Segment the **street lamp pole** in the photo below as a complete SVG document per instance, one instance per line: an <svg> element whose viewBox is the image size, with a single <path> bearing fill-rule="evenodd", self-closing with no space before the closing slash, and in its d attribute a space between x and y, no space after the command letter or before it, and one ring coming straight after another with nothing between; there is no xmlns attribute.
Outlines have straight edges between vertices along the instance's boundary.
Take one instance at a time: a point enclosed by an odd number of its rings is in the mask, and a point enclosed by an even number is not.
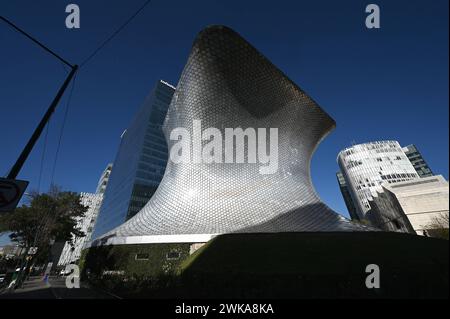
<svg viewBox="0 0 450 319"><path fill-rule="evenodd" d="M74 76L78 69L78 65L72 65L60 56L36 39L4 17L0 15L0 20L3 21L15 30L25 36L43 49L71 68L71 71L60 88L57 93L40 122L36 128L28 142L24 148L16 162L11 169L7 176L8 179L15 179L40 136L42 132L56 108L67 87Z"/></svg>
<svg viewBox="0 0 450 319"><path fill-rule="evenodd" d="M8 179L15 179L20 171L23 165L37 141L46 125L51 116L56 108L64 92L77 71L78 67L77 65L74 65L71 71L66 79L63 84L58 91L57 94L52 102L38 125L33 133L33 134L24 148L19 157L7 176Z"/></svg>
<svg viewBox="0 0 450 319"><path fill-rule="evenodd" d="M4 22L18 32L25 36L43 49L71 68L70 72L51 103L43 117L34 131L31 137L22 151L17 160L9 172L7 176L8 179L15 179L20 171L48 122L51 116L54 112L60 100L68 86L78 70L78 65L72 65L60 56L36 39L10 21L2 16L0 16L0 20ZM21 267L16 279L16 284L21 285L24 277L24 271L27 265L26 262L24 266L24 260L27 260L27 257L30 247L26 247L25 253L22 257L21 264L20 262Z"/></svg>

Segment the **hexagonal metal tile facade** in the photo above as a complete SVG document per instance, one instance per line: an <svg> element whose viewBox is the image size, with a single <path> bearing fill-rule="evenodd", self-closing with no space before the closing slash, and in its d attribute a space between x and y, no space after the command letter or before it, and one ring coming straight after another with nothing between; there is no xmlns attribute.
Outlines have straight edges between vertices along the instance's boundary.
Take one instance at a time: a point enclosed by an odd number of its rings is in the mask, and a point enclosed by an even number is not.
<svg viewBox="0 0 450 319"><path fill-rule="evenodd" d="M169 160L164 177L157 191L144 208L134 217L108 234L121 237L134 236L194 234L217 234L237 232L343 231L363 230L367 228L356 225L334 212L319 200L311 183L310 163L313 152L322 139L335 127L335 121L295 84L245 40L231 29L221 26L213 26L205 29L197 36L168 111L164 126L165 135L170 149L176 141L168 139L173 128L184 127L193 135L193 120L200 120L203 128L216 127L223 133L226 128L256 128L278 128L278 172L265 175L259 173L260 163L192 163L176 164Z"/></svg>

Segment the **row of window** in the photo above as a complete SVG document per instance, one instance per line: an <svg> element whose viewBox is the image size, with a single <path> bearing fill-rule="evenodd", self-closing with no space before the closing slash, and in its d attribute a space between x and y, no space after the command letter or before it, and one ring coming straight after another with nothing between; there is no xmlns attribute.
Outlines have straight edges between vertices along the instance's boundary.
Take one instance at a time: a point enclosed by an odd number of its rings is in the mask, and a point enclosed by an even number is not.
<svg viewBox="0 0 450 319"><path fill-rule="evenodd" d="M398 149L398 145L393 142L389 142L387 143L383 141L381 142L374 142L365 145L364 150L368 150L368 151L372 150L376 150L376 152L390 152L394 151ZM354 154L355 150L352 148L345 150L344 154L348 156Z"/></svg>
<svg viewBox="0 0 450 319"><path fill-rule="evenodd" d="M181 256L181 254L179 252L175 251L171 251L166 254L166 260L178 260ZM139 260L140 261L145 260L149 260L150 257L149 254L145 253L139 253L135 255L135 260Z"/></svg>
<svg viewBox="0 0 450 319"><path fill-rule="evenodd" d="M147 180L155 181L159 182L162 178L162 174L154 174L148 173L144 171L138 170L137 174L135 175L138 177Z"/></svg>
<svg viewBox="0 0 450 319"><path fill-rule="evenodd" d="M140 162L138 166L138 169L151 173L160 174L164 171L161 167L152 167L152 166L142 162Z"/></svg>
<svg viewBox="0 0 450 319"><path fill-rule="evenodd" d="M390 143L386 144L386 142L374 142L367 146L367 148L368 150L384 148L387 147L392 148L396 148L398 147L396 143Z"/></svg>
<svg viewBox="0 0 450 319"><path fill-rule="evenodd" d="M356 161L350 160L348 164L346 166L347 169L359 166L360 165L362 165L362 161L358 160L360 161Z"/></svg>
<svg viewBox="0 0 450 319"><path fill-rule="evenodd" d="M377 153L386 153L399 152L399 149L397 148L392 148L388 149L384 148L382 149L378 149L374 151Z"/></svg>
<svg viewBox="0 0 450 319"><path fill-rule="evenodd" d="M144 143L144 147L142 150L143 153L149 155L153 155L162 158L167 158L167 146L165 145L159 145L154 143L150 143L146 142L148 143ZM162 153L157 153L160 152Z"/></svg>
<svg viewBox="0 0 450 319"><path fill-rule="evenodd" d="M150 128L145 136L145 141L153 141L162 145L165 145L166 143L166 141L163 136L161 136L155 133L151 132Z"/></svg>
<svg viewBox="0 0 450 319"><path fill-rule="evenodd" d="M381 175L382 180L388 180L398 178L396 179L405 178L416 178L417 176L417 174L413 173L404 173L400 174L395 174Z"/></svg>
<svg viewBox="0 0 450 319"><path fill-rule="evenodd" d="M166 116L166 111L162 111L154 109L153 111L152 109L152 113L151 113L149 122L153 124L158 124L163 123L164 120Z"/></svg>
<svg viewBox="0 0 450 319"><path fill-rule="evenodd" d="M355 188L358 190L362 190L361 189L366 187L367 184L367 187L372 187L370 186L374 187L375 185L375 183L371 182L373 183L370 183L359 185Z"/></svg>
<svg viewBox="0 0 450 319"><path fill-rule="evenodd" d="M363 164L361 160L356 161L354 160L350 160L346 166L347 170L348 169L359 166ZM379 157L375 159L377 160L375 161L379 162L383 162L383 158ZM396 160L402 160L402 158L401 156L397 156L393 159ZM388 161L392 160L388 157L386 157L386 160Z"/></svg>
<svg viewBox="0 0 450 319"><path fill-rule="evenodd" d="M172 94L164 92L163 91L157 90L155 93L156 97L164 102L168 104L170 104L170 103L172 99Z"/></svg>
<svg viewBox="0 0 450 319"><path fill-rule="evenodd" d="M167 159L163 160L158 158L152 158L148 156L142 155L140 160L149 163L154 163L160 165L165 168L167 164Z"/></svg>
<svg viewBox="0 0 450 319"><path fill-rule="evenodd" d="M402 157L400 156L396 156L394 160L402 160ZM380 157L379 157L375 159L379 162L381 162L384 160ZM390 161L391 159L387 157L386 160Z"/></svg>

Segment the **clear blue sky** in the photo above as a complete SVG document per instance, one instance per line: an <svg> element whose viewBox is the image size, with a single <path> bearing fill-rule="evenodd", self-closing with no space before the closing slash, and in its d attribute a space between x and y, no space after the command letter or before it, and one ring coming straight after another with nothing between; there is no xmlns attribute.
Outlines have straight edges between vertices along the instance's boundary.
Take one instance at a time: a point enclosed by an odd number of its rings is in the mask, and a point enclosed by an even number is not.
<svg viewBox="0 0 450 319"><path fill-rule="evenodd" d="M448 113L449 109L448 80L448 0L418 1L284 1L257 1L227 0L171 1L155 0L121 33L111 42L79 73L67 122L56 170L55 182L68 190L92 192L105 165L114 160L121 134L157 79L163 79L176 85L196 33L208 24L222 24L232 27L264 54L319 103L337 121L337 128L320 146L313 159L312 174L317 191L324 201L337 211L348 215L335 179L337 152L353 142L360 143L372 140L395 139L403 145L416 144L434 171L448 177ZM65 72L60 62L5 25L0 23L0 90L1 126L0 173L6 175L65 77ZM145 0L109 1L104 0L62 1L15 1L1 1L0 12L72 62L79 63L139 7ZM58 136L66 101L65 97L51 122L40 191L48 189ZM28 190L37 189L43 145L42 137L18 177L30 181ZM77 3L81 10L81 29L71 31L65 27L65 6L69 3ZM375 3L381 7L381 30L365 29L365 5Z"/></svg>

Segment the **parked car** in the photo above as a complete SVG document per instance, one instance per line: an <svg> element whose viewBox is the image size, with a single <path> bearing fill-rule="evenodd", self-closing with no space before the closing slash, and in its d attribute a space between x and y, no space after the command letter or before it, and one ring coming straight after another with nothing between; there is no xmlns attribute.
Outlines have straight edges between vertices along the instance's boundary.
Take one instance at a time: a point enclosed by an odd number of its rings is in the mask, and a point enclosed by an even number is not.
<svg viewBox="0 0 450 319"><path fill-rule="evenodd" d="M70 274L72 272L68 270L66 272L66 269L62 269L60 272L61 277L62 276L66 276Z"/></svg>

